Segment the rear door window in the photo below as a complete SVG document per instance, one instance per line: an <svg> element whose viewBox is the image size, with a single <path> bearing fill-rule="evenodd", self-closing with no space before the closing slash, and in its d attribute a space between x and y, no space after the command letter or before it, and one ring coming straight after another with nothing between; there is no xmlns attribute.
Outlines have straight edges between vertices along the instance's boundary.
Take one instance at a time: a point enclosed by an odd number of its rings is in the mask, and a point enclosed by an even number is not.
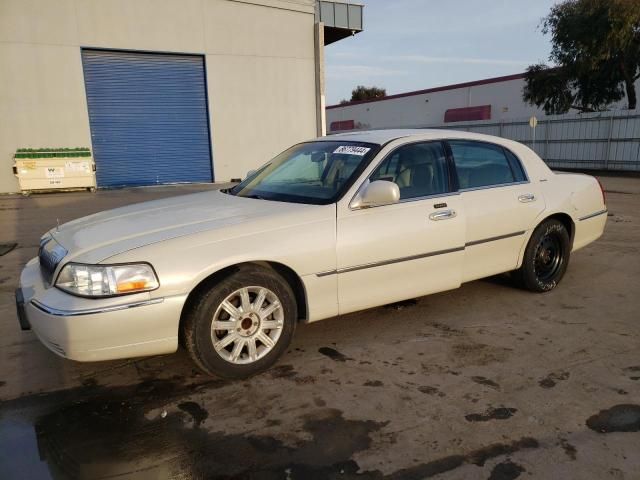
<svg viewBox="0 0 640 480"><path fill-rule="evenodd" d="M527 178L522 165L520 161L510 150L504 149L505 153L514 173L515 178L517 182L526 181Z"/></svg>
<svg viewBox="0 0 640 480"><path fill-rule="evenodd" d="M517 158L508 159L506 151L501 146L488 143L463 140L454 140L448 142L451 148L458 177L460 189L478 188L512 183L526 180Z"/></svg>
<svg viewBox="0 0 640 480"><path fill-rule="evenodd" d="M446 154L442 142L428 142L405 145L396 150L379 165L370 177L370 181L383 180L394 182L400 187L400 200L423 197L445 193L449 191L449 187Z"/></svg>

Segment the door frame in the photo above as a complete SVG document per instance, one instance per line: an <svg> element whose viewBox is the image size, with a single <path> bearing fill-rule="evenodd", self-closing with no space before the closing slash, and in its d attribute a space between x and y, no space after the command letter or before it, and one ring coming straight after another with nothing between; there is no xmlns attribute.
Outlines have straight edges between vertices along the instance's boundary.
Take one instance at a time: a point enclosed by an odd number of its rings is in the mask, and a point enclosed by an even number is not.
<svg viewBox="0 0 640 480"><path fill-rule="evenodd" d="M390 256L372 262L350 265L341 265L336 263L336 269L333 273L338 275L337 280L338 296L340 300L340 280L339 275L379 267L386 267L407 262L421 261L438 262L453 255L460 257L456 261L461 262L464 254L465 228L466 224L464 214L459 204L461 199L457 186L453 170L454 166L442 138L430 138L416 139L412 136L409 141L405 138L396 139L383 145L381 149L338 203L336 213L336 242L341 235L340 223L352 216L359 216L363 211L365 215L374 214L378 211L383 212L387 209L418 209L424 205L424 221L429 223L429 211L435 209L438 201L434 205L433 201L442 197L443 203L449 198L455 205L455 209L459 211L459 218L455 219L456 225L462 229L458 243L435 249L431 251L413 252L409 255L400 254L397 258ZM377 167L393 155L399 149L406 146L427 143L440 143L444 151L448 178L448 191L424 196L405 199L391 205L383 205L361 209L350 207L353 201ZM425 288L425 294L459 287L462 276L462 266L457 274L457 282L450 282L443 288L433 286ZM354 310L348 303L344 311L339 299L340 315ZM341 257L338 253L339 243L336 244L336 261ZM437 208L448 208L445 206Z"/></svg>

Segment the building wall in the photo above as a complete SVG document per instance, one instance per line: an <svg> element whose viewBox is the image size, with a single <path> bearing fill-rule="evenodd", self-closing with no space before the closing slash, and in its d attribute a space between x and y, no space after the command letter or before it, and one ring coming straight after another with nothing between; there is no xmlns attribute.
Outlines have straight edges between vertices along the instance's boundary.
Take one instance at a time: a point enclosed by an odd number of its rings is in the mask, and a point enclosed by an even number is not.
<svg viewBox="0 0 640 480"><path fill-rule="evenodd" d="M314 0L0 0L0 192L18 191L18 184L12 172L13 154L17 148L92 146L80 50L84 47L201 54L205 55L215 180L222 181L243 176L291 144L315 136L316 122L314 32Z"/></svg>
<svg viewBox="0 0 640 480"><path fill-rule="evenodd" d="M450 89L445 87L438 91L405 96L393 96L389 99L342 106L331 106L327 108L327 129L331 133L331 122L354 120L356 128L365 129L410 127L439 125L443 123L446 110L450 109L486 105L491 105L491 121L497 121L527 118L534 114L540 118L544 116L544 111L522 101L522 91L525 79L518 78L509 80ZM621 101L612 108L625 108L626 101ZM636 88L640 91L640 80Z"/></svg>

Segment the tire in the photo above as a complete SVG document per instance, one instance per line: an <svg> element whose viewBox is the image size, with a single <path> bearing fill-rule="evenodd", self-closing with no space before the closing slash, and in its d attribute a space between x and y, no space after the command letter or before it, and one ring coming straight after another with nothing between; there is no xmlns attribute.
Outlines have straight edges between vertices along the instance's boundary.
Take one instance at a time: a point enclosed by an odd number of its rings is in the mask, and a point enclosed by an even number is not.
<svg viewBox="0 0 640 480"><path fill-rule="evenodd" d="M536 292L546 292L551 290L560 282L566 271L569 262L571 250L570 237L566 227L558 220L551 219L543 222L535 229L527 245L521 267L512 273L516 281L523 288Z"/></svg>
<svg viewBox="0 0 640 480"><path fill-rule="evenodd" d="M224 378L237 379L247 378L268 369L285 351L291 342L297 322L297 306L294 294L289 284L273 270L258 266L243 266L211 287L196 293L184 320L183 333L185 347L195 364L206 373ZM214 320L219 328L214 330Z"/></svg>

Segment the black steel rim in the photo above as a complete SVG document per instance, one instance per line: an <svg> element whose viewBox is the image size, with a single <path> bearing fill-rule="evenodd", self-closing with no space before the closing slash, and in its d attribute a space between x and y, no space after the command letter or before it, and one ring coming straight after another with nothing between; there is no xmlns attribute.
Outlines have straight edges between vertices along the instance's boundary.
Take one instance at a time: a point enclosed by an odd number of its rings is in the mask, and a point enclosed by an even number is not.
<svg viewBox="0 0 640 480"><path fill-rule="evenodd" d="M561 267L563 260L563 253L562 244L559 236L552 233L543 236L536 248L534 266L536 276L540 281L545 282L553 279Z"/></svg>

